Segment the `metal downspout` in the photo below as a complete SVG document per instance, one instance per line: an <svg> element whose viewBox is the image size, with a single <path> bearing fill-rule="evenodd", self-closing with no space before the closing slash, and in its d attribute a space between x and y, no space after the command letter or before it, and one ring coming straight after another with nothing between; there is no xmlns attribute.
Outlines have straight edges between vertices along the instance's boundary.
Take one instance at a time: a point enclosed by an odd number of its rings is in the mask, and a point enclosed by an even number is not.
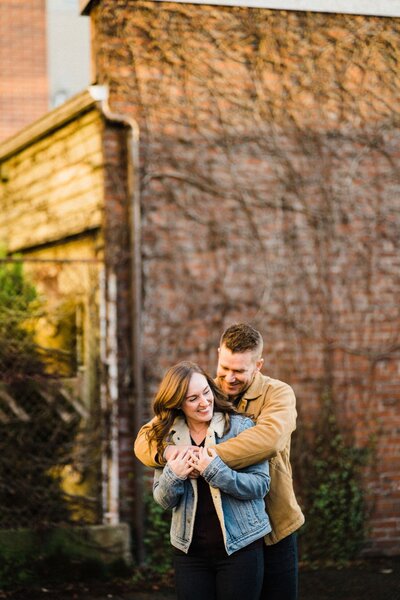
<svg viewBox="0 0 400 600"><path fill-rule="evenodd" d="M134 406L134 435L137 433L142 424L143 410L143 386L141 340L142 271L141 254L141 218L139 172L140 167L139 158L139 126L136 120L130 116L114 113L110 108L108 103L109 93L108 86L94 85L87 88L94 99L99 102L101 112L109 121L123 124L129 126L128 155L128 190L130 198L130 232L131 284L131 325L132 371L134 382L135 397ZM135 459L134 464L134 482L135 504L134 516L135 538L135 547L138 563L142 564L145 559L144 542L144 500L143 467L139 460Z"/></svg>

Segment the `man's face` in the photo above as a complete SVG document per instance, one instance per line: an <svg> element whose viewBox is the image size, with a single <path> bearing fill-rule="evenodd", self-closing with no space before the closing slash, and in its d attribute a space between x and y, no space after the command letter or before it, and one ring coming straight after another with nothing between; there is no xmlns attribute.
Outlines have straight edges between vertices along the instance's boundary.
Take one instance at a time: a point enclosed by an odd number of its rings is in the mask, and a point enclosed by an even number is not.
<svg viewBox="0 0 400 600"><path fill-rule="evenodd" d="M242 392L249 387L255 375L260 369L263 363L263 359L258 359L256 354L250 351L239 353L234 353L223 345L218 350L219 353L217 371L218 384L221 390L231 398L235 398Z"/></svg>

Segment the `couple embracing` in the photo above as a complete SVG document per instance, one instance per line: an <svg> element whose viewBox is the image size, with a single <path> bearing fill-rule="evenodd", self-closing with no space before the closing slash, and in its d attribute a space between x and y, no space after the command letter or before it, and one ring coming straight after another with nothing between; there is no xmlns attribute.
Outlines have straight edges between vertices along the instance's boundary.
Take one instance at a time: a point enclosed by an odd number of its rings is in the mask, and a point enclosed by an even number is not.
<svg viewBox="0 0 400 600"><path fill-rule="evenodd" d="M297 552L296 531L305 521L294 495L290 462L290 439L296 425L295 397L290 385L261 374L263 345L262 335L249 324L239 323L231 326L222 334L218 351L217 377L215 381L197 365L190 362L181 362L166 371L153 403L155 417L139 431L135 444L135 455L146 465L155 468L153 491L154 498L164 509L172 509L171 542L173 547L177 600L297 600Z"/></svg>

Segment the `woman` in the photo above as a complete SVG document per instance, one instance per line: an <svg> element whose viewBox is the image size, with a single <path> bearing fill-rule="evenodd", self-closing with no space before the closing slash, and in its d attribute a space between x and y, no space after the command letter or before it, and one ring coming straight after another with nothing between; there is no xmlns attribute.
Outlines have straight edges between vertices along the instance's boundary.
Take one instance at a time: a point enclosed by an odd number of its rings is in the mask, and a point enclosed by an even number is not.
<svg viewBox="0 0 400 600"><path fill-rule="evenodd" d="M173 509L171 528L171 542L174 547L174 560L177 596L178 600L258 600L263 580L263 538L271 529L263 499L269 488L269 470L267 461L238 472L229 468L210 446L234 436L254 425L249 418L236 414L232 406L207 374L198 366L189 362L182 362L167 370L154 400L155 419L148 435L149 444L156 444L159 454L163 453L166 444L176 444L176 449L164 468L156 470L153 489L154 499L165 509Z"/></svg>

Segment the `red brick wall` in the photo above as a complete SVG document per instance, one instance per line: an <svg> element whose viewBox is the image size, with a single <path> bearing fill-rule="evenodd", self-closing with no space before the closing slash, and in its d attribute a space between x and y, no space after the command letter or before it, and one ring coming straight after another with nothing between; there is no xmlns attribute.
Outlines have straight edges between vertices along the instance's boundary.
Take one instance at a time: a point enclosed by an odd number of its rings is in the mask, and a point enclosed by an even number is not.
<svg viewBox="0 0 400 600"><path fill-rule="evenodd" d="M0 140L7 138L29 123L42 116L48 109L48 90L46 44L46 25L45 0L2 0L0 6Z"/></svg>
<svg viewBox="0 0 400 600"><path fill-rule="evenodd" d="M341 425L351 441L361 447L375 443L375 459L364 477L371 529L366 551L395 554L400 551L399 332L399 215L398 210L400 139L399 119L400 107L397 46L400 27L399 20L363 17L159 3L103 0L92 11L95 62L99 81L110 83L112 109L135 115L141 126L144 305L144 356L146 389L149 402L164 368L179 359L195 359L214 373L217 343L222 329L234 320L251 321L265 334L265 371L292 384L299 400L299 436L312 434L318 419L322 394L329 387Z"/></svg>

